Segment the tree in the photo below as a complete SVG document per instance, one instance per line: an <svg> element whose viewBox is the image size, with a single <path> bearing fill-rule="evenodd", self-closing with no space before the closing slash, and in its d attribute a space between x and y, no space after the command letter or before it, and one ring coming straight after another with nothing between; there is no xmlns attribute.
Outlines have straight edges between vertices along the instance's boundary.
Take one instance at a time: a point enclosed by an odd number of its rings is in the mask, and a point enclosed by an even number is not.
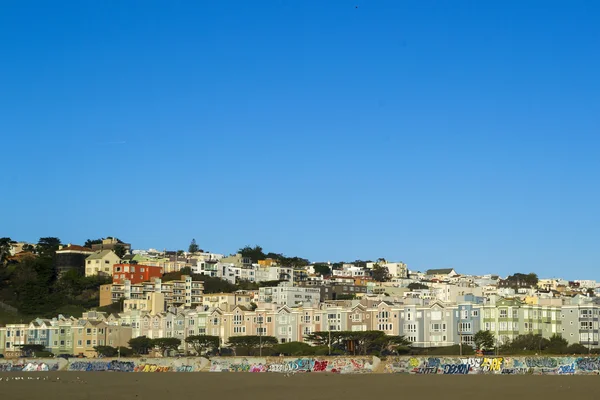
<svg viewBox="0 0 600 400"><path fill-rule="evenodd" d="M519 335L511 341L504 344L501 348L502 352L507 353L515 354L524 353L529 353L533 352L538 353L543 351L547 348L549 344L549 340L543 337L539 334L529 334L525 335Z"/></svg>
<svg viewBox="0 0 600 400"><path fill-rule="evenodd" d="M37 253L42 257L50 257L50 258L54 257L56 251L58 250L61 243L60 239L55 237L44 237L39 239L36 249Z"/></svg>
<svg viewBox="0 0 600 400"><path fill-rule="evenodd" d="M177 254L178 257L182 257L185 253L184 250L177 250L176 254Z"/></svg>
<svg viewBox="0 0 600 400"><path fill-rule="evenodd" d="M8 258L11 254L11 239L7 237L3 237L5 238L0 238L0 265L4 265L7 261Z"/></svg>
<svg viewBox="0 0 600 400"><path fill-rule="evenodd" d="M550 339L547 347L546 352L550 354L566 354L568 350L569 345L567 340L558 334L554 334Z"/></svg>
<svg viewBox="0 0 600 400"><path fill-rule="evenodd" d="M200 251L200 249L198 245L197 244L195 239L192 239L192 240L189 246L188 251L190 253L196 253Z"/></svg>
<svg viewBox="0 0 600 400"><path fill-rule="evenodd" d="M262 345L262 348L267 348L272 346L278 344L277 338L270 336L249 335L247 336L234 336L230 337L227 345L233 347L237 350L241 349L246 351L247 355L255 355L255 350L260 348Z"/></svg>
<svg viewBox="0 0 600 400"><path fill-rule="evenodd" d="M591 351L588 348L583 345L579 343L574 343L570 345L569 345L566 351L568 355L569 354L587 354Z"/></svg>
<svg viewBox="0 0 600 400"><path fill-rule="evenodd" d="M94 244L102 244L103 238L98 238L100 239L87 239L83 247L89 248L91 249Z"/></svg>
<svg viewBox="0 0 600 400"><path fill-rule="evenodd" d="M153 340L144 336L139 337L130 339L128 343L130 348L138 355L146 355L153 346Z"/></svg>
<svg viewBox="0 0 600 400"><path fill-rule="evenodd" d="M273 355L282 354L289 356L307 356L314 355L316 348L306 343L300 342L288 342L280 344L273 347Z"/></svg>
<svg viewBox="0 0 600 400"><path fill-rule="evenodd" d="M375 281L382 282L389 281L390 277L389 271L388 268L377 263L373 265L372 276Z"/></svg>
<svg viewBox="0 0 600 400"><path fill-rule="evenodd" d="M202 335L195 335L191 336L188 336L185 340L186 343L191 345L199 356L208 351L219 347L220 343L220 339L218 336Z"/></svg>
<svg viewBox="0 0 600 400"><path fill-rule="evenodd" d="M487 330L480 330L474 335L473 339L475 343L477 349L482 350L487 350L495 348L495 340L494 335L491 331Z"/></svg>
<svg viewBox="0 0 600 400"><path fill-rule="evenodd" d="M126 248L122 245L120 244L118 244L114 246L113 250L116 255L121 259L124 257L127 252Z"/></svg>
<svg viewBox="0 0 600 400"><path fill-rule="evenodd" d="M253 248L249 246L246 246L238 250L238 254L239 253L244 257L249 258L255 263L266 258L267 258L261 246L257 245L253 247Z"/></svg>
<svg viewBox="0 0 600 400"><path fill-rule="evenodd" d="M532 287L536 287L538 283L538 276L534 273L525 274L521 273L515 273L515 274L508 276L505 281L507 282L509 287L517 288L525 286Z"/></svg>
<svg viewBox="0 0 600 400"><path fill-rule="evenodd" d="M408 289L413 290L428 289L430 288L426 285L418 282L413 282L408 285Z"/></svg>
<svg viewBox="0 0 600 400"><path fill-rule="evenodd" d="M114 357L118 355L119 353L118 349L114 347L110 346L95 346L94 349L97 352L99 356L108 357Z"/></svg>
<svg viewBox="0 0 600 400"><path fill-rule="evenodd" d="M33 245L29 244L25 244L22 249L23 252L28 252L35 253L35 247Z"/></svg>
<svg viewBox="0 0 600 400"><path fill-rule="evenodd" d="M26 357L30 357L34 355L37 352L41 352L45 350L45 346L40 344L26 344L20 346L21 350L24 354Z"/></svg>
<svg viewBox="0 0 600 400"><path fill-rule="evenodd" d="M181 340L177 338L168 337L166 338L160 338L152 339L151 342L153 346L159 348L163 355L168 354L169 352L177 350L181 344Z"/></svg>
<svg viewBox="0 0 600 400"><path fill-rule="evenodd" d="M315 273L322 276L327 276L331 275L331 269L329 265L327 264L315 264L314 267Z"/></svg>
<svg viewBox="0 0 600 400"><path fill-rule="evenodd" d="M407 347L410 343L404 336L397 336L387 335L382 331L375 330L373 331L337 331L333 332L325 331L318 331L305 336L306 340L317 346L331 346L333 353L344 353L361 354L365 355L370 354L398 354L398 350L403 347Z"/></svg>

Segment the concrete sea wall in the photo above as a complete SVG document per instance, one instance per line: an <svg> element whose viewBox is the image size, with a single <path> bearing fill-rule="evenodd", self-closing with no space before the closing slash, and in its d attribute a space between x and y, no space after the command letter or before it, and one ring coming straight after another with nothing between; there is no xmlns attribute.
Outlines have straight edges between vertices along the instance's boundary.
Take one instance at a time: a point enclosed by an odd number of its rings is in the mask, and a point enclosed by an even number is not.
<svg viewBox="0 0 600 400"><path fill-rule="evenodd" d="M72 371L83 372L89 371L128 372L240 372L305 373L310 372L351 373L447 374L451 375L482 374L507 374L596 375L600 374L600 357L556 356L522 357L393 357L382 360L376 357L357 357L217 357L210 359L199 357L175 358L68 359L0 359L0 372Z"/></svg>

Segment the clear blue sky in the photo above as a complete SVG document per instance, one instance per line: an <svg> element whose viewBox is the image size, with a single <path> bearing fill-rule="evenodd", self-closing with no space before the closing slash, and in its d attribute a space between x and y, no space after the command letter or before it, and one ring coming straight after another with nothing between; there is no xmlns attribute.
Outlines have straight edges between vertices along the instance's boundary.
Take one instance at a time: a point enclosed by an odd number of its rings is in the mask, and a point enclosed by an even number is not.
<svg viewBox="0 0 600 400"><path fill-rule="evenodd" d="M467 273L537 272L541 276L600 279L600 131L600 4L595 1L131 1L22 1L3 2L0 18L0 115L2 183L0 235L33 242L46 235L75 243L102 236L117 236L139 248L186 248L193 237L203 249L229 254L245 244L260 244L267 250L319 260L389 259L406 261L412 269L453 267Z"/></svg>

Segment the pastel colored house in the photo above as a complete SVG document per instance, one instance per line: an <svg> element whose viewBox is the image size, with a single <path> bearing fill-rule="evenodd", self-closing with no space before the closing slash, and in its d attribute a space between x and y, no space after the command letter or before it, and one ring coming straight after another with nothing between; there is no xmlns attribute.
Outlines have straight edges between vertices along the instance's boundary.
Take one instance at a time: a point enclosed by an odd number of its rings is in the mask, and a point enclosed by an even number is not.
<svg viewBox="0 0 600 400"><path fill-rule="evenodd" d="M110 250L100 250L87 257L85 261L85 277L94 276L112 276L113 269L113 265L120 263L120 259L114 251Z"/></svg>
<svg viewBox="0 0 600 400"><path fill-rule="evenodd" d="M133 284L136 284L149 281L153 278L161 278L163 274L163 268L158 266L152 266L136 264L113 264L112 271L113 283L117 283L121 284L128 280Z"/></svg>

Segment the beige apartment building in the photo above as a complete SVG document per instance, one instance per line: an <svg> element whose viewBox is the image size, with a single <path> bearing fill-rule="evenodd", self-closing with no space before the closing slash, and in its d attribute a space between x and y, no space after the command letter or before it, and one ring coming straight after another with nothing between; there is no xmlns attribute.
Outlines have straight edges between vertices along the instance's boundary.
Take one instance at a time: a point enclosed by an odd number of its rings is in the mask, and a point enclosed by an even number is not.
<svg viewBox="0 0 600 400"><path fill-rule="evenodd" d="M193 281L190 276L183 275L181 280L176 280L165 282L158 278L137 284L132 284L127 280L121 284L116 284L102 285L100 292L100 306L107 305L119 301L122 297L126 300L142 300L141 304L152 304L158 300L158 298L148 300L151 293L160 293L164 295L164 303L166 308L172 306L190 308L202 304L204 287L202 281ZM150 301L150 303L145 303L146 301Z"/></svg>
<svg viewBox="0 0 600 400"><path fill-rule="evenodd" d="M101 320L80 320L79 324L73 327L73 355L82 355L86 357L97 357L98 354L94 348L98 346L127 347L129 341L132 337L132 330L130 326L110 325L106 322Z"/></svg>
<svg viewBox="0 0 600 400"><path fill-rule="evenodd" d="M238 291L234 293L216 293L203 295L202 300L202 305L206 308L219 308L225 311L231 311L237 306L241 306L249 309L251 307L252 299L252 295L243 291Z"/></svg>
<svg viewBox="0 0 600 400"><path fill-rule="evenodd" d="M101 275L102 276L112 276L113 269L113 265L120 263L120 259L114 251L110 250L100 250L86 258L85 263L85 277Z"/></svg>

